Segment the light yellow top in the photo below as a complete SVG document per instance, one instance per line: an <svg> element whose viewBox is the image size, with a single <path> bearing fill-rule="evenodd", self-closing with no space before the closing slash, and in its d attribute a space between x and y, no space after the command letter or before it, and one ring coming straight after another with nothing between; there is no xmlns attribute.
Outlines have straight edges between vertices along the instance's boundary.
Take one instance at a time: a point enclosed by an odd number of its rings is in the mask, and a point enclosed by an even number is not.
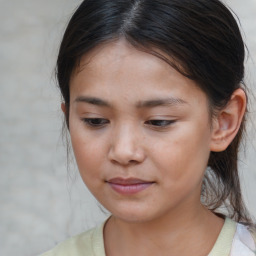
<svg viewBox="0 0 256 256"><path fill-rule="evenodd" d="M104 223L98 227L95 228L87 231L71 238L61 243L51 250L41 255L42 256L105 256L104 244L103 237L103 231Z"/></svg>
<svg viewBox="0 0 256 256"><path fill-rule="evenodd" d="M104 223L100 225L100 226L83 233L79 235L73 237L63 242L58 245L53 249L40 256L101 256L105 256L103 233ZM239 225L243 228L241 224L236 223L228 218L226 218L224 225L221 231L213 248L208 256L234 256L238 254L234 252L235 253L230 254L232 246L234 248L233 241L237 230L237 226ZM244 254L247 256L248 254Z"/></svg>

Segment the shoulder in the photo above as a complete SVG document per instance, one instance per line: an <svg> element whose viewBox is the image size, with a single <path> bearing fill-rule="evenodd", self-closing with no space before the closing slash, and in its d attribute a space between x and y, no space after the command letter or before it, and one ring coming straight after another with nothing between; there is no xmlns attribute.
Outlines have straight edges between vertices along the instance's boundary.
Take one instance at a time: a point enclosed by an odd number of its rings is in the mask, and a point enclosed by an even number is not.
<svg viewBox="0 0 256 256"><path fill-rule="evenodd" d="M104 223L98 227L89 230L85 232L71 238L61 243L51 250L39 256L80 256L84 255L89 256L105 256L104 248L103 235L103 231Z"/></svg>
<svg viewBox="0 0 256 256"><path fill-rule="evenodd" d="M255 256L256 254L256 244L255 246L256 240L256 233L255 229L249 226L238 223L237 226L235 234L233 240L231 251L231 256Z"/></svg>

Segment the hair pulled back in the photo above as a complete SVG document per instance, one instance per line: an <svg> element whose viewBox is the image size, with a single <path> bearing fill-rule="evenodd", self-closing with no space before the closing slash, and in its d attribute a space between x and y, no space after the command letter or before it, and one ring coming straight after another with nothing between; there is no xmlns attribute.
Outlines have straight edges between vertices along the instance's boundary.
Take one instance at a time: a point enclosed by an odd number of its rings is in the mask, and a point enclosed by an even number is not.
<svg viewBox="0 0 256 256"><path fill-rule="evenodd" d="M65 32L60 48L57 63L56 72L59 85L64 101L67 107L66 120L68 124L70 94L69 87L70 80L73 71L79 63L82 56L100 44L123 38L138 49L157 56L165 60L174 68L185 76L195 81L208 98L210 112L213 117L215 111L225 106L230 99L233 92L243 84L245 47L236 21L227 7L217 0L98 0L84 0L72 17ZM247 212L242 200L237 163L239 146L244 130L244 119L239 132L228 148L222 152L211 152L208 164L209 167L205 175L202 191L202 202L210 209L214 211L225 205L228 211L228 215L236 221L250 222Z"/></svg>

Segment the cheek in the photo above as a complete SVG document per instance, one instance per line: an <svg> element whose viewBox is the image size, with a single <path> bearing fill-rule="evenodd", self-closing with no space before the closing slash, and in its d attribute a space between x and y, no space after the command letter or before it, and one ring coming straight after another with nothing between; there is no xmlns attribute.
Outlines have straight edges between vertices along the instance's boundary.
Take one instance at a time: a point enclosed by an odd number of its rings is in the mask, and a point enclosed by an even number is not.
<svg viewBox="0 0 256 256"><path fill-rule="evenodd" d="M163 171L162 175L169 178L170 181L177 184L178 183L188 182L189 183L194 180L195 182L199 182L202 178L207 164L210 152L209 149L209 141L210 131L207 126L194 126L184 125L185 129L177 129L177 132L160 143L154 142L154 155L159 157L157 158L162 160L160 161L156 161L158 164L157 168Z"/></svg>
<svg viewBox="0 0 256 256"><path fill-rule="evenodd" d="M90 143L90 140L84 139L83 141L79 140L75 135L72 139L72 144L75 157L80 175L84 183L90 191L94 194L98 191L95 191L95 187L97 188L102 185L102 183L101 185L103 179L101 170L103 169L103 157L99 148L97 145L93 145L93 143Z"/></svg>
<svg viewBox="0 0 256 256"><path fill-rule="evenodd" d="M97 176L97 171L101 165L104 159L103 152L104 151L102 143L97 143L97 140L93 138L90 134L86 133L84 127L77 125L70 125L70 134L71 138L72 146L77 164L80 173L85 183L88 178L92 178Z"/></svg>

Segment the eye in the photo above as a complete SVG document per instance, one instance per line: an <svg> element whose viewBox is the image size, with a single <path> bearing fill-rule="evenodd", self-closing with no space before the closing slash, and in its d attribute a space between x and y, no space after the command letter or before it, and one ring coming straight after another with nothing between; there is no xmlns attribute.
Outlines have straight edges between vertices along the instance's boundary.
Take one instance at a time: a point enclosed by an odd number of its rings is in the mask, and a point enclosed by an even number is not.
<svg viewBox="0 0 256 256"><path fill-rule="evenodd" d="M93 127L97 127L95 128L100 127L105 125L110 122L109 121L109 120L101 118L82 118L81 120L85 123L86 123L86 125Z"/></svg>
<svg viewBox="0 0 256 256"><path fill-rule="evenodd" d="M174 123L176 121L174 120L148 120L150 121L146 121L145 123L152 126L159 127L166 127Z"/></svg>

